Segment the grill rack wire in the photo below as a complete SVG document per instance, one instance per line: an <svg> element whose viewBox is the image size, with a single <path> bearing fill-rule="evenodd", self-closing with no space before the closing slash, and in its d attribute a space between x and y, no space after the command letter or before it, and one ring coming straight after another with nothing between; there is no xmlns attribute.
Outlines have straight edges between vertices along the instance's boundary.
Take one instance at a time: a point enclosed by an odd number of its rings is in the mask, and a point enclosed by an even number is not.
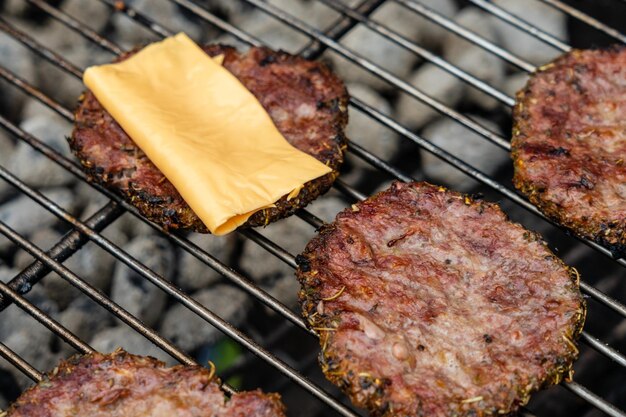
<svg viewBox="0 0 626 417"><path fill-rule="evenodd" d="M95 184L89 184L111 200L83 222L0 166L0 177L54 215L71 225L73 229L48 251L44 252L5 223L0 222L0 233L31 254L36 260L6 284L0 282L0 313L13 302L81 353L94 351L91 347L22 296L49 273L53 271L183 364L196 364L193 359L64 266L63 262L88 242L92 241L205 320L306 390L341 416L358 416L358 412L332 396L244 334L154 272L99 233L127 211L140 219L302 330L316 338L298 315L242 275L183 237L168 231L142 217L136 209L111 192ZM317 30L291 15L261 0L241 0L311 38L308 45L297 53L314 60L328 49L342 56L504 149L509 150L508 140L440 102L341 44L340 39L357 25L365 26L398 45L416 54L508 106L514 103L513 98L416 44L369 16L386 2L394 2L484 49L523 71L532 72L535 66L414 0L363 0L353 9L334 0L317 0L342 14L325 32ZM521 196L475 168L438 147L362 101L352 97L351 105L374 120L444 160L533 214L549 221ZM561 51L569 51L569 45L487 0L467 0L472 4ZM83 181L87 178L76 162L65 157L0 114L0 125L18 139L25 142ZM122 49L63 11L42 0L26 0L58 21L115 55L122 53ZM0 17L0 29L45 59L79 80L83 72L60 55L44 46ZM261 45L261 40L218 17L191 0L170 0L209 24L250 45ZM0 64L0 76L11 84L44 104L71 122L74 118L72 112ZM604 33L619 42L626 42L626 35L558 0L538 0ZM158 36L168 36L173 33L142 13L114 0L97 0L110 6L113 13L123 13ZM626 416L624 412L575 381L561 384L574 394L611 416ZM409 182L412 178L355 143L350 143L349 151L372 166L396 179ZM238 232L259 245L291 267L295 267L294 255L254 230ZM626 319L626 306L582 280L581 289L588 296ZM43 374L0 341L0 355L35 381L41 380ZM584 330L580 340L626 369L626 357ZM363 200L365 195L339 179L334 187L352 200ZM587 240L578 239L623 267L626 260L614 257L609 250ZM305 209L296 214L316 229L323 222ZM225 392L235 392L232 388L224 384ZM525 409L522 414L532 416Z"/></svg>

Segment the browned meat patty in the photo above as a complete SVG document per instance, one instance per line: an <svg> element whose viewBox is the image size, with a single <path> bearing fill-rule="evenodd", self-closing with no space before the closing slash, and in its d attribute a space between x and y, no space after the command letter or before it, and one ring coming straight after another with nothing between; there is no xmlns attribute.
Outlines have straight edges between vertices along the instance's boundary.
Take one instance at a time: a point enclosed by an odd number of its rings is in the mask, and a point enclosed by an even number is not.
<svg viewBox="0 0 626 417"><path fill-rule="evenodd" d="M577 273L553 255L539 236L508 220L497 204L480 201L427 183L396 183L388 189L340 213L332 224L324 226L299 257L297 275L302 287L300 294L303 315L320 336L322 369L328 379L340 387L356 405L367 408L373 416L472 417L509 414L527 402L531 392L570 376L572 363L579 353L574 341L580 333L585 315L585 305L579 289Z"/></svg>
<svg viewBox="0 0 626 417"><path fill-rule="evenodd" d="M289 200L284 196L272 207L255 213L244 226L260 226L290 215L328 190L337 176L347 142L344 131L347 121L348 94L342 82L323 64L265 48L251 48L245 53L239 53L234 48L218 45L210 45L203 48L210 56L225 54L224 67L236 76L254 95L268 112L278 129L291 144L331 167L333 172L307 183L295 198ZM151 162L100 104L92 93L86 91L75 114L75 128L69 141L71 148L87 171L91 179L118 192L150 219L169 228L189 229L206 233L208 229L185 202L175 188ZM119 57L120 61L132 56L132 52Z"/></svg>
<svg viewBox="0 0 626 417"><path fill-rule="evenodd" d="M602 50L574 50L538 70L532 77L524 89L517 94L517 103L515 107L512 152L515 167L514 184L547 216L582 237L593 240L620 256L626 255L626 46Z"/></svg>
<svg viewBox="0 0 626 417"><path fill-rule="evenodd" d="M259 390L235 394L227 401L219 387L219 381L205 368L180 365L168 368L165 364L153 358L132 355L122 351L109 354L96 353L84 356L77 356L63 362L40 383L27 391L9 408L7 417L220 417L284 417L284 408L278 394L264 394Z"/></svg>

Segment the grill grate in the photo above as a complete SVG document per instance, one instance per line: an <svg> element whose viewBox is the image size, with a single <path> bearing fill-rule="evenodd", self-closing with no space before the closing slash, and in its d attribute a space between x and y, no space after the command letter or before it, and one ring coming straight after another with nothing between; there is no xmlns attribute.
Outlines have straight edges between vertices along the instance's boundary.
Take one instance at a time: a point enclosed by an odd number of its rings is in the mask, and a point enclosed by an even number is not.
<svg viewBox="0 0 626 417"><path fill-rule="evenodd" d="M61 264L90 240L225 334L343 416L355 416L359 414L306 377L253 340L134 258L100 233L110 224L127 211L143 221L297 327L314 336L297 314L253 283L247 278L182 236L168 232L142 218L134 208L107 190L91 184L111 200L87 220L81 221L0 166L0 177L74 229L48 251L44 252L5 223L0 221L0 233L31 254L36 260L6 284L0 282L0 313L13 302L80 352L91 352L92 348L22 296L52 270L183 364L193 364L195 360ZM509 150L508 140L452 108L441 103L407 82L341 44L340 39L357 25L365 26L508 106L514 103L512 97L407 39L390 28L370 18L370 14L386 2L394 2L482 48L523 71L533 72L534 65L432 10L415 0L362 0L358 6L350 8L334 0L317 0L343 14L325 31L319 31L291 15L261 0L242 0L247 4L262 11L310 38L309 43L297 53L310 58L318 58L327 50L340 55L400 90L419 100L505 150ZM437 146L361 100L352 97L351 105L374 120L444 160L535 216L548 220L522 197L493 178ZM561 51L570 50L569 45L487 0L467 0L472 4ZM81 79L82 71L63 56L47 48L0 17L0 29L22 43L38 55L77 79ZM86 176L75 161L66 158L35 137L22 130L4 115L0 115L0 125L18 139L25 142L83 181ZM63 11L42 0L27 0L47 14L111 53L121 54L121 48ZM189 0L170 0L211 25L249 45L261 45L261 41ZM70 122L74 119L71 111L0 64L0 76L15 87L41 102ZM593 27L620 42L626 42L626 36L597 20L558 0L539 0ZM171 32L140 12L114 0L98 0L112 7L112 13L123 13L158 36L169 36ZM350 152L392 178L409 181L411 177L357 144L350 143ZM294 255L255 230L246 230L238 233L262 247L288 266L295 267ZM561 384L579 397L611 416L626 416L625 412L575 382ZM583 293L626 319L626 306L585 282L580 282ZM584 330L581 341L626 369L626 357ZM41 380L42 374L0 341L0 355L34 380ZM334 187L353 201L363 199L366 195L340 179ZM607 249L587 240L579 240L622 266L626 266L626 259L615 259ZM323 221L305 209L297 216L314 227L319 227ZM232 388L226 385L224 390L232 392Z"/></svg>

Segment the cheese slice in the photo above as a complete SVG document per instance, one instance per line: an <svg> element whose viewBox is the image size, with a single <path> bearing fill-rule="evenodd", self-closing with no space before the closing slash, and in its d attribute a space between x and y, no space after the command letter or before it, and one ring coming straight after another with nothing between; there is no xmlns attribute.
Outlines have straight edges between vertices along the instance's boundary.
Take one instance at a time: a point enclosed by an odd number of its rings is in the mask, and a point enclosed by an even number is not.
<svg viewBox="0 0 626 417"><path fill-rule="evenodd" d="M270 207L283 195L297 193L304 183L331 172L330 168L289 144L277 129L269 115L255 97L227 70L220 65L223 57L212 60L190 39L183 33L150 45L123 62L87 68L83 81L104 107L174 186L188 204L214 235L222 235L234 230L258 210Z"/></svg>

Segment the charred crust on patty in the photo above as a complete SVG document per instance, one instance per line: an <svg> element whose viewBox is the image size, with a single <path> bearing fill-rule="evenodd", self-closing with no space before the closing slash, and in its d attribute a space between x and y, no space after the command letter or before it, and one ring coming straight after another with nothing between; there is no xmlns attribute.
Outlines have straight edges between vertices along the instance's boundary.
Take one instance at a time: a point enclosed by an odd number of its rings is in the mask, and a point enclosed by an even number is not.
<svg viewBox="0 0 626 417"><path fill-rule="evenodd" d="M541 236L509 221L497 204L486 202L427 183L394 183L391 188L341 212L333 223L326 224L297 258L298 267L296 274L301 286L299 296L303 315L309 327L319 334L321 349L319 362L326 377L348 395L355 405L366 408L372 416L443 416L468 417L495 415L515 415L516 410L527 402L533 392L571 377L572 363L579 354L575 342L582 329L587 308L578 287L579 277L576 270L568 267L548 249ZM433 361L446 350L433 345L441 342L423 335L440 314L451 314L454 308L495 309L512 309L551 323L543 309L559 316L558 328L544 330L549 337L539 344L541 328L535 328L536 334L519 336L535 348L535 352L515 348L497 328L478 331L470 343L459 342L459 350L477 349L471 354L484 354L487 362L467 373L485 379L476 381L476 387L487 387L482 394L461 396L455 380L432 378L433 372L428 361L420 362L419 356L426 355ZM516 243L484 243L493 237L490 230L484 239L474 230L476 243L468 249L481 253L473 260L504 269L501 276L488 276L495 286L504 285L506 273L523 274L524 266L515 266L516 258L503 259L502 254L509 250L549 275L550 282L525 282L525 275L500 292L487 286L472 299L442 304L421 285L419 295L409 286L394 287L396 281L384 279L385 274L396 269L412 271L416 279L429 280L438 276L451 280L460 278L466 261L462 254L436 253L449 236L444 234L443 242L424 240L423 249L414 253L407 250L420 241L420 230L435 230L445 211L442 206L454 213L447 221L459 223L459 227L479 228L482 223L514 239ZM532 366L533 372L506 373L490 369L507 366L514 367L514 361L496 365L499 360L506 361L507 356L498 353L498 348L523 357L524 366ZM433 219L432 229L417 226L410 234L411 216ZM423 339L410 340L409 330L419 327ZM403 235L414 241L387 245L390 241ZM448 297L464 287L450 284ZM458 245L465 245L469 241L459 236ZM527 296L537 290L537 301ZM420 378L428 380L422 385L413 381ZM541 279L536 275L529 274L528 280ZM410 306L422 302L423 310ZM470 305L479 298L483 305ZM426 363L420 370L415 363ZM515 291L526 292L517 297ZM461 226L461 218L468 224ZM436 279L431 285L440 285ZM421 258L430 260L422 264Z"/></svg>
<svg viewBox="0 0 626 417"><path fill-rule="evenodd" d="M523 89L517 93L513 114L514 122L511 153L514 164L514 185L519 190L550 219L574 232L578 236L589 239L605 247L616 256L626 256L626 167L624 160L626 153L626 135L620 121L624 118L626 91L623 81L626 77L626 46L616 45L608 48L585 50L573 50L537 70Z"/></svg>
<svg viewBox="0 0 626 417"><path fill-rule="evenodd" d="M344 131L348 120L347 109L349 98L346 88L338 77L324 64L263 47L253 47L242 53L229 46L215 44L202 47L209 56L224 55L224 67L233 73L257 98L272 117L278 129L292 145L314 157L331 168L332 172L306 183L294 198L281 197L273 207L261 210L252 215L242 227L263 226L292 214L326 192L334 181L343 162L347 141ZM73 152L79 159L90 180L112 189L137 208L144 216L168 229L185 229L208 234L208 229L186 203L173 186L148 159L104 109L90 91L86 91L81 97L75 113L75 127L68 141ZM127 59L140 49L136 49L118 56L117 62ZM298 115L299 106L308 106L312 115Z"/></svg>

